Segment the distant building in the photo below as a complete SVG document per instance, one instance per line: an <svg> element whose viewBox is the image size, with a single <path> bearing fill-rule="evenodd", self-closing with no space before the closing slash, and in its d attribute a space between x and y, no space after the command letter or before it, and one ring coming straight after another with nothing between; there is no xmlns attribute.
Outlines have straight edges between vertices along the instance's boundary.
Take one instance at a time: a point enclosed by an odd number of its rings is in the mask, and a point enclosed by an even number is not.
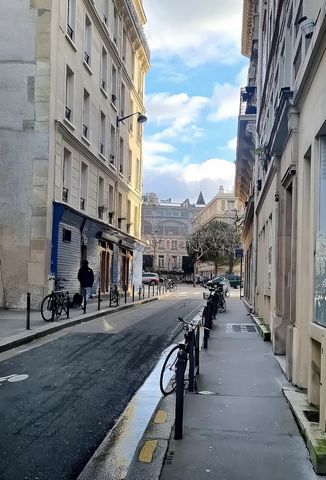
<svg viewBox="0 0 326 480"><path fill-rule="evenodd" d="M193 229L195 230L215 220L227 223L234 223L237 219L243 215L244 209L242 202L236 197L234 193L225 192L223 186L220 186L218 192L212 200L206 205L202 209L193 221ZM211 261L206 263L199 263L197 266L197 274L208 277L212 277L215 271L215 266Z"/></svg>
<svg viewBox="0 0 326 480"><path fill-rule="evenodd" d="M181 203L173 203L170 198L166 200L160 200L155 193L148 193L143 196L142 217L142 238L148 245L145 249L143 260L143 269L158 272L163 275L172 275L179 279L190 279L193 272L193 264L187 252L186 243L187 236L191 232L193 219L200 213L205 204L202 192L200 193L196 204L191 204L188 199Z"/></svg>

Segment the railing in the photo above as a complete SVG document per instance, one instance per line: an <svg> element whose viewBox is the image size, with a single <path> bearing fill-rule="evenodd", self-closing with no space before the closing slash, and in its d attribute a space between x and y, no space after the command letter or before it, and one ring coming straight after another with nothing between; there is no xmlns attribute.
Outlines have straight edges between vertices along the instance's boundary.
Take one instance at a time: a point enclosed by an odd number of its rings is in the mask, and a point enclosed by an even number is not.
<svg viewBox="0 0 326 480"><path fill-rule="evenodd" d="M64 187L62 189L62 201L67 203L68 202L69 190L68 188Z"/></svg>
<svg viewBox="0 0 326 480"><path fill-rule="evenodd" d="M90 57L90 56L85 50L84 55L84 60L87 65L89 65Z"/></svg>
<svg viewBox="0 0 326 480"><path fill-rule="evenodd" d="M73 31L72 27L68 24L67 25L67 34L72 41L73 39Z"/></svg>
<svg viewBox="0 0 326 480"><path fill-rule="evenodd" d="M241 87L240 100L240 115L255 114L256 114L257 110L257 101L256 86L247 86L242 88Z"/></svg>
<svg viewBox="0 0 326 480"><path fill-rule="evenodd" d="M101 154L103 155L104 153L104 144L102 143L100 143L99 149Z"/></svg>
<svg viewBox="0 0 326 480"><path fill-rule="evenodd" d="M83 126L83 135L86 139L87 138L88 132L88 128L84 123Z"/></svg>
<svg viewBox="0 0 326 480"><path fill-rule="evenodd" d="M72 110L67 106L65 106L65 118L69 121L71 121L71 116Z"/></svg>
<svg viewBox="0 0 326 480"><path fill-rule="evenodd" d="M80 209L84 211L85 209L86 202L85 198L81 197L80 198Z"/></svg>
<svg viewBox="0 0 326 480"><path fill-rule="evenodd" d="M104 91L106 91L106 81L102 79L101 82L101 86Z"/></svg>

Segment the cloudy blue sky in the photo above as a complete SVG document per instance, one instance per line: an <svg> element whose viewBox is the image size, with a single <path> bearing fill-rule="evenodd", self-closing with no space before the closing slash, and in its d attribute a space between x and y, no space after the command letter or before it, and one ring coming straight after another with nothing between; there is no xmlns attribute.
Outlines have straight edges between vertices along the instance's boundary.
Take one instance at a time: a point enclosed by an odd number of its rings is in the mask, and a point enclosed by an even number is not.
<svg viewBox="0 0 326 480"><path fill-rule="evenodd" d="M234 182L237 121L239 105L239 89L246 84L247 61L240 53L242 13L242 0L143 0L147 23L145 31L151 51L151 69L146 80L146 109L148 121L145 127L143 192L156 192L161 199L171 198L175 201L183 201L186 197L195 202L201 189L207 203L216 194L219 186L223 185L226 191L233 191Z"/></svg>

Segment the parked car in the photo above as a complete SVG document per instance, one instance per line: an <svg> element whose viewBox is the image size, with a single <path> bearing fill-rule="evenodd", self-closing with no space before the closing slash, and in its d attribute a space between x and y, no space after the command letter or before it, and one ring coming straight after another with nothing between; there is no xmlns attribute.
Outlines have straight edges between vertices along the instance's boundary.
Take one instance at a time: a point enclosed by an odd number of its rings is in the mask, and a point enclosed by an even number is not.
<svg viewBox="0 0 326 480"><path fill-rule="evenodd" d="M225 296L229 296L230 294L230 284L228 280L223 276L219 276L215 278L214 279L208 280L206 285L209 287L212 286L218 286L223 288L223 292Z"/></svg>
<svg viewBox="0 0 326 480"><path fill-rule="evenodd" d="M160 281L158 274L150 272L143 272L142 277L142 283L144 284L155 285L159 283Z"/></svg>
<svg viewBox="0 0 326 480"><path fill-rule="evenodd" d="M238 288L239 285L240 287L240 280L241 280L239 275L231 274L225 274L225 278L229 280L230 286L234 288ZM241 282L241 287L243 286L243 282Z"/></svg>

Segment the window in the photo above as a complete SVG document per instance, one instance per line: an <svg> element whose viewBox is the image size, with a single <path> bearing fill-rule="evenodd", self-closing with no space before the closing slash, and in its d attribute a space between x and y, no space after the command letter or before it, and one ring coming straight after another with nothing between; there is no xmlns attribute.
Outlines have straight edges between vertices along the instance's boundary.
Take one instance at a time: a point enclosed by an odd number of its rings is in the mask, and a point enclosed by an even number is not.
<svg viewBox="0 0 326 480"><path fill-rule="evenodd" d="M114 42L117 46L117 42L119 30L119 19L116 8L114 8L114 33L113 31L114 38Z"/></svg>
<svg viewBox="0 0 326 480"><path fill-rule="evenodd" d="M293 67L294 79L296 78L301 65L302 59L302 40L300 40L299 44L295 57L293 64Z"/></svg>
<svg viewBox="0 0 326 480"><path fill-rule="evenodd" d="M131 229L132 222L131 221L131 202L129 199L127 202L127 233L130 233Z"/></svg>
<svg viewBox="0 0 326 480"><path fill-rule="evenodd" d="M131 116L129 119L129 130L132 134L133 132L133 128L134 116ZM130 113L133 113L134 111L134 103L130 97Z"/></svg>
<svg viewBox="0 0 326 480"><path fill-rule="evenodd" d="M177 256L172 256L172 268L177 268L178 264L177 263Z"/></svg>
<svg viewBox="0 0 326 480"><path fill-rule="evenodd" d="M86 63L89 67L91 64L91 52L92 32L92 25L87 15L86 14L85 21L85 29L84 50L84 63Z"/></svg>
<svg viewBox="0 0 326 480"><path fill-rule="evenodd" d="M172 240L171 244L171 248L173 249L177 249L177 241L176 240Z"/></svg>
<svg viewBox="0 0 326 480"><path fill-rule="evenodd" d="M67 243L71 243L71 238L72 234L71 230L70 230L63 228L63 242Z"/></svg>
<svg viewBox="0 0 326 480"><path fill-rule="evenodd" d="M139 123L137 123L137 140L140 144L142 137L142 125Z"/></svg>
<svg viewBox="0 0 326 480"><path fill-rule="evenodd" d="M136 189L139 190L140 190L140 180L141 176L140 167L140 161L138 158L136 161Z"/></svg>
<svg viewBox="0 0 326 480"><path fill-rule="evenodd" d="M113 64L112 66L112 73L111 77L112 85L112 91L111 100L112 104L116 106L117 98L117 70L115 66Z"/></svg>
<svg viewBox="0 0 326 480"><path fill-rule="evenodd" d="M139 208L136 206L134 210L134 234L137 238L139 233L138 227L139 225Z"/></svg>
<svg viewBox="0 0 326 480"><path fill-rule="evenodd" d="M126 61L127 47L127 36L126 31L123 27L122 40L122 60L125 64Z"/></svg>
<svg viewBox="0 0 326 480"><path fill-rule="evenodd" d="M109 10L109 0L103 0L103 21L106 26L108 26Z"/></svg>
<svg viewBox="0 0 326 480"><path fill-rule="evenodd" d="M86 211L87 190L88 176L88 166L82 162L81 167L81 178L80 197L80 209L84 211L85 209Z"/></svg>
<svg viewBox="0 0 326 480"><path fill-rule="evenodd" d="M106 91L107 93L108 81L108 57L107 52L104 47L103 49L102 47L102 52L101 71L101 87L105 93Z"/></svg>
<svg viewBox="0 0 326 480"><path fill-rule="evenodd" d="M63 156L62 181L62 201L67 203L69 200L69 194L71 179L71 152L65 148L64 147Z"/></svg>
<svg viewBox="0 0 326 480"><path fill-rule="evenodd" d="M118 228L121 228L122 218L122 210L123 206L122 204L123 200L122 195L120 192L118 195Z"/></svg>
<svg viewBox="0 0 326 480"><path fill-rule="evenodd" d="M84 89L83 102L83 124L82 128L83 132L83 136L86 138L89 138L89 127L90 107L90 96L86 89Z"/></svg>
<svg viewBox="0 0 326 480"><path fill-rule="evenodd" d="M75 28L76 8L76 0L68 0L67 3L67 34L69 38L73 41L75 40L75 34L74 30Z"/></svg>
<svg viewBox="0 0 326 480"><path fill-rule="evenodd" d="M121 137L120 139L119 152L119 171L122 175L123 174L124 168L124 141Z"/></svg>
<svg viewBox="0 0 326 480"><path fill-rule="evenodd" d="M115 164L115 152L116 146L115 148L116 134L116 130L114 126L112 125L111 124L110 141L110 164L113 165Z"/></svg>
<svg viewBox="0 0 326 480"><path fill-rule="evenodd" d="M67 64L66 69L66 85L65 106L65 118L70 122L72 122L73 118L73 113L74 91L74 74L73 72Z"/></svg>
<svg viewBox="0 0 326 480"><path fill-rule="evenodd" d="M101 155L105 156L106 152L105 138L106 136L106 118L105 114L101 111L100 122L100 137L99 150L101 154Z"/></svg>
<svg viewBox="0 0 326 480"><path fill-rule="evenodd" d="M132 151L130 148L128 151L128 181L131 182L132 180Z"/></svg>
<svg viewBox="0 0 326 480"><path fill-rule="evenodd" d="M221 210L224 211L225 211L225 200L221 200Z"/></svg>
<svg viewBox="0 0 326 480"><path fill-rule="evenodd" d="M164 255L159 255L158 258L158 267L160 268L164 268Z"/></svg>
<svg viewBox="0 0 326 480"><path fill-rule="evenodd" d="M326 136L321 136L320 141L319 176L318 183L318 206L316 224L315 266L315 318L316 322L326 327L326 304L325 300L326 290Z"/></svg>
<svg viewBox="0 0 326 480"><path fill-rule="evenodd" d="M98 217L99 219L103 219L104 217L104 212L105 208L104 203L104 179L100 176L99 175L98 182Z"/></svg>
<svg viewBox="0 0 326 480"><path fill-rule="evenodd" d="M125 101L126 91L125 86L122 82L121 86L120 101L120 113L121 117L124 117L125 115Z"/></svg>
<svg viewBox="0 0 326 480"><path fill-rule="evenodd" d="M109 185L109 223L111 224L113 223L114 211L114 189L112 185Z"/></svg>

